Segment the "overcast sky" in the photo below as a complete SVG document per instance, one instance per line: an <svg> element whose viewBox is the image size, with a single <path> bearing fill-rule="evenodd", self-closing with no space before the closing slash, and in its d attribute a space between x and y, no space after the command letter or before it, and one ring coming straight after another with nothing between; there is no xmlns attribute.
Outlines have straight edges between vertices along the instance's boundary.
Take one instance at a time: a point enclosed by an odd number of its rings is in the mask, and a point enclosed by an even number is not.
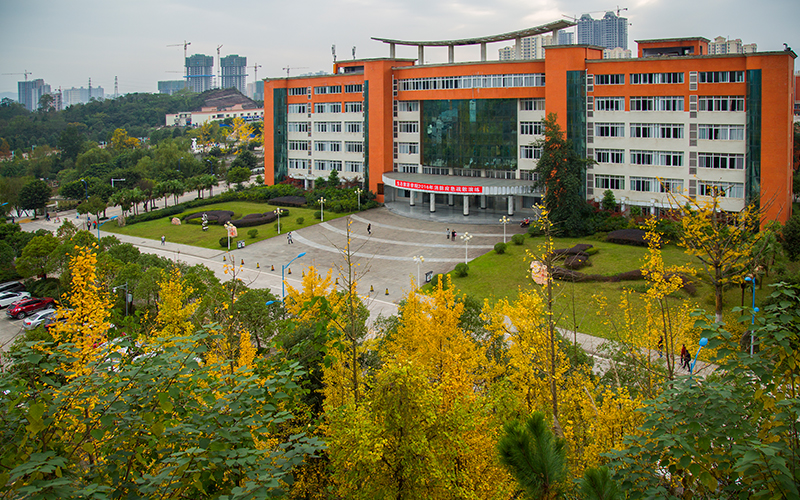
<svg viewBox="0 0 800 500"><path fill-rule="evenodd" d="M338 59L350 59L355 45L357 58L388 56L388 46L369 38L378 37L412 40L435 40L483 36L529 28L560 19L564 15L579 16L590 11L596 19L604 14L598 10L617 8L605 2L550 0L298 0L283 2L271 0L142 0L126 1L66 0L0 0L1 42L0 73L32 72L28 79L42 78L54 88L86 87L90 77L93 86L102 86L107 96L114 92L114 78L118 76L120 93L157 92L157 81L180 79L183 72L183 40L191 42L188 52L216 56L217 45L222 45L221 56L237 54L248 58L248 83L254 80L253 64L259 64L258 78L285 76L284 66L298 67L291 74L332 70L331 44L336 45ZM629 21L629 48L635 52L636 39L696 36L741 38L744 43L757 43L759 51L782 51L784 41L800 53L800 0L637 0L619 3ZM16 92L23 75L0 75L0 92ZM456 48L456 61L478 60L478 49ZM428 62L446 62L446 48L426 49ZM397 57L417 58L415 47L398 47ZM498 49L510 43L502 42L488 45L489 59L498 59Z"/></svg>

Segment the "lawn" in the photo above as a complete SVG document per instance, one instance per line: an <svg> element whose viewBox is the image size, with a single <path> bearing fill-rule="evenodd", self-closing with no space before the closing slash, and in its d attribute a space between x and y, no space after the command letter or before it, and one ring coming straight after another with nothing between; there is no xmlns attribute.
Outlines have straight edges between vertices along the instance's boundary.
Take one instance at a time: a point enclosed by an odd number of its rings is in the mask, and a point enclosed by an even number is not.
<svg viewBox="0 0 800 500"><path fill-rule="evenodd" d="M611 339L615 322L620 323L616 313L625 289L634 290L632 306L635 311L642 311L641 293L645 288L645 281L574 283L556 281L555 292L556 315L560 327L574 329L576 322L578 331ZM525 251L536 252L544 237L531 238L526 236L524 244L520 246L509 243L505 253L499 255L493 250L469 263L469 276L461 278L451 273L453 283L460 293L470 295L482 301L487 298L492 305L502 297L514 302L520 290L541 289L530 280L529 267L531 259ZM555 248L569 248L578 243L590 243L599 251L590 257L591 266L581 269L582 273L611 275L640 268L647 253L647 248L613 244L588 237L579 239L567 238L556 239ZM682 291L677 292L673 304L680 305L686 300L690 308L700 307L712 314L714 309L713 288L697 278L695 282L698 291L693 297ZM686 255L681 248L671 244L661 249L665 265L689 265L696 269L700 269L696 260ZM726 311L741 304L741 291L737 286L725 292ZM756 290L756 300L760 301L772 291L766 286L761 290ZM751 297L748 289L744 301L746 305L750 303ZM603 309L599 305L598 297L610 307Z"/></svg>
<svg viewBox="0 0 800 500"><path fill-rule="evenodd" d="M123 227L110 223L103 226L103 230L113 233L122 234L160 241L162 235L166 236L167 241L212 249L223 250L218 241L227 234L222 226L210 225L207 231L202 231L200 224L182 224L178 226L170 224L171 218L164 218ZM190 209L177 216L181 218L194 213L213 210L229 210L234 212L234 221L250 213L262 213L278 208L268 204L236 201L216 204ZM289 211L289 216L281 216L281 237L289 231L293 231L321 222L313 216L320 214L318 210L303 208L282 208ZM239 229L237 240L244 240L249 244L277 236L277 221L269 224ZM326 211L324 215L326 220L347 216L348 213L335 213ZM255 238L250 238L247 233L254 228L259 231ZM298 224L298 218L304 218L303 224Z"/></svg>

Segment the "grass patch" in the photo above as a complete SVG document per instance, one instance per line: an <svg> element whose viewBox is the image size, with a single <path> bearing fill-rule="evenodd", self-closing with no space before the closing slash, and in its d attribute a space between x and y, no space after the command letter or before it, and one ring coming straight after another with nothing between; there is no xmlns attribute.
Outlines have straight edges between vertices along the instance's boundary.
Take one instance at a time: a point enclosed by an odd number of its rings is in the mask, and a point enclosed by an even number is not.
<svg viewBox="0 0 800 500"><path fill-rule="evenodd" d="M110 223L103 226L104 231L155 240L159 240L163 234L170 243L178 243L218 250L222 250L219 244L219 239L227 235L223 226L212 225L204 232L199 224L182 224L178 226L172 225L170 216L164 218L123 227ZM211 210L227 210L235 212L234 220L252 213L261 213L278 208L267 204L242 201L235 201L209 205L200 209L191 209L179 215L179 218L189 214ZM281 237L289 231L293 231L319 223L314 217L317 210L305 208L288 208L290 215L281 217ZM277 236L276 221L268 224L239 229L239 236L234 240L245 240L248 245ZM349 215L349 213L335 213L325 211L325 219L330 220ZM253 228L259 229L257 238L249 238L246 233ZM303 224L297 224L297 218L303 218Z"/></svg>

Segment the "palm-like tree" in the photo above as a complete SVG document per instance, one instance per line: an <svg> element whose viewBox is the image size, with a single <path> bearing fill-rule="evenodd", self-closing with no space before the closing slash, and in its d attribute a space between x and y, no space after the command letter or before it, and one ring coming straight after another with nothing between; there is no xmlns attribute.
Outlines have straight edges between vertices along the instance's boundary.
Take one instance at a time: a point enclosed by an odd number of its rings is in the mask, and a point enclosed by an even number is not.
<svg viewBox="0 0 800 500"><path fill-rule="evenodd" d="M504 424L504 433L498 444L500 460L514 477L524 493L525 498L543 500L550 500L563 497L567 475L566 450L566 440L555 436L545 423L544 414L537 412L532 415L524 426L515 420Z"/></svg>
<svg viewBox="0 0 800 500"><path fill-rule="evenodd" d="M583 479L580 488L580 497L585 500L618 500L623 498L616 483L612 479L608 467L600 467L598 468L589 468L585 470Z"/></svg>

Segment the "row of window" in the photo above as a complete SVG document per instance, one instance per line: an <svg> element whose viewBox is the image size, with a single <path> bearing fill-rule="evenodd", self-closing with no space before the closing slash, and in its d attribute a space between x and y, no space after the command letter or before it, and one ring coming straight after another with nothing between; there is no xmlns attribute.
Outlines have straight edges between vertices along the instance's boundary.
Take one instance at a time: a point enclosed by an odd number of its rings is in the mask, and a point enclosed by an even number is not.
<svg viewBox="0 0 800 500"><path fill-rule="evenodd" d="M330 170L343 171L343 165L346 172L362 173L364 169L363 162L334 160L314 160L314 169L319 171ZM306 170L310 168L310 160L306 159L289 159L288 166L291 169L299 169Z"/></svg>
<svg viewBox="0 0 800 500"><path fill-rule="evenodd" d="M331 103L315 103L313 108L315 113L342 113L342 103L336 102ZM308 112L309 108L309 104L305 103L293 103L287 105L287 112L290 114L304 114ZM359 101L355 102L344 102L344 113L360 113L363 109L363 103Z"/></svg>
<svg viewBox="0 0 800 500"><path fill-rule="evenodd" d="M419 126L418 122L412 121L398 121L397 126L398 132L405 133L419 133Z"/></svg>
<svg viewBox="0 0 800 500"><path fill-rule="evenodd" d="M698 99L698 107L699 111L745 111L745 101L743 96L700 96Z"/></svg>
<svg viewBox="0 0 800 500"><path fill-rule="evenodd" d="M630 164L665 166L684 166L684 156L682 152L662 151L652 151L630 150ZM744 155L735 153L706 153L700 152L698 156L698 164L700 168L740 170L744 168ZM624 164L625 150L619 149L595 149L594 157L597 162L603 164Z"/></svg>
<svg viewBox="0 0 800 500"><path fill-rule="evenodd" d="M731 125L709 124L700 124L698 127L698 139L717 140L744 140L744 125Z"/></svg>
<svg viewBox="0 0 800 500"><path fill-rule="evenodd" d="M330 94L338 94L342 93L342 85L331 85L329 86L320 86L314 87L314 93L319 95ZM344 93L363 93L363 84L346 84L344 87ZM297 88L290 89L290 95L306 95L307 91L305 87ZM298 93L291 93L292 90L303 91Z"/></svg>
<svg viewBox="0 0 800 500"><path fill-rule="evenodd" d="M630 74L630 84L680 84L684 83L684 72L668 72L666 73L634 73ZM699 83L739 83L744 82L744 71L712 71L710 72L698 72L698 77ZM594 74L594 85L625 85L625 74Z"/></svg>
<svg viewBox="0 0 800 500"><path fill-rule="evenodd" d="M323 152L342 152L342 141L314 141L314 151ZM363 142L358 142L344 141L344 151L350 153L363 153Z"/></svg>
<svg viewBox="0 0 800 500"><path fill-rule="evenodd" d="M531 145L521 145L520 148L520 155L519 155L521 159L537 159L541 158L542 148Z"/></svg>
<svg viewBox="0 0 800 500"><path fill-rule="evenodd" d="M514 74L446 76L403 79L398 81L398 89L404 91L427 90L454 89L487 88L539 87L543 87L545 83L545 76L543 72L534 74Z"/></svg>
<svg viewBox="0 0 800 500"><path fill-rule="evenodd" d="M637 138L683 139L684 135L684 124L677 124L631 123L630 128L630 137ZM713 140L744 140L744 125L699 124L698 129L698 139ZM625 123L594 123L594 135L598 137L625 137Z"/></svg>
<svg viewBox="0 0 800 500"><path fill-rule="evenodd" d="M400 154L419 154L419 144L411 142L396 142L397 152Z"/></svg>
<svg viewBox="0 0 800 500"><path fill-rule="evenodd" d="M642 97L630 97L629 111L684 111L684 96L644 96ZM698 111L744 111L744 96L700 96L698 100ZM594 102L594 111L625 111L625 97L595 97Z"/></svg>
<svg viewBox="0 0 800 500"><path fill-rule="evenodd" d="M682 139L684 136L684 124L666 124L644 123L631 123L630 128L630 137L635 138L650 138L673 139Z"/></svg>
<svg viewBox="0 0 800 500"><path fill-rule="evenodd" d="M538 121L536 122L528 122L524 121L520 123L520 135L544 135L544 127L543 122Z"/></svg>
<svg viewBox="0 0 800 500"><path fill-rule="evenodd" d="M663 179L648 177L642 177L630 176L628 186L629 191L662 193L683 191L683 179ZM698 194L702 196L714 196L740 198L744 197L744 183L716 181L708 181L698 180ZM625 176L597 174L594 177L594 187L598 189L625 190Z"/></svg>
<svg viewBox="0 0 800 500"><path fill-rule="evenodd" d="M520 99L520 111L545 111L545 99L541 98L532 98L530 99Z"/></svg>

